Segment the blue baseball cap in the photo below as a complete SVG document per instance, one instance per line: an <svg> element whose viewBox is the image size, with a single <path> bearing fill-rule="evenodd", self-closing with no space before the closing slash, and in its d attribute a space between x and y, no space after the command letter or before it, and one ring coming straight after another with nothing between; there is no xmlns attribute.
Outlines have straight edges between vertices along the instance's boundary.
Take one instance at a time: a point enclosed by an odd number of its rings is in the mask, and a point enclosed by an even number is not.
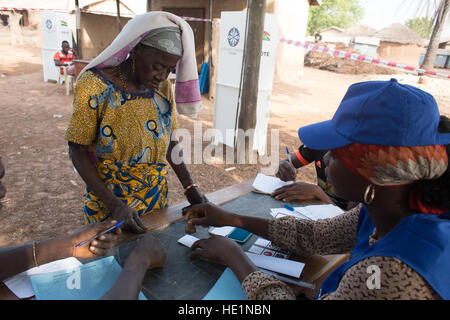
<svg viewBox="0 0 450 320"><path fill-rule="evenodd" d="M450 133L438 133L438 128L440 116L437 104L432 95L413 86L398 83L394 78L389 81L372 81L357 83L350 86L332 119L300 128L298 134L303 143L310 148L318 150L328 150L348 145L353 143L394 146L422 146L444 144L450 144Z"/></svg>

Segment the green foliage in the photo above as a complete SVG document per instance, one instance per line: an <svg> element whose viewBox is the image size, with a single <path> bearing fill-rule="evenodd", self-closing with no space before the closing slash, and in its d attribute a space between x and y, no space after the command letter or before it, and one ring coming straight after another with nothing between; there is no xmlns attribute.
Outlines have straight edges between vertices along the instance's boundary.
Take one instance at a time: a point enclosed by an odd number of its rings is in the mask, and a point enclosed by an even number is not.
<svg viewBox="0 0 450 320"><path fill-rule="evenodd" d="M410 19L405 22L405 25L416 32L417 33L423 38L425 39L429 39L431 35L433 28L433 20L429 18L425 17L421 17L423 18L416 18Z"/></svg>
<svg viewBox="0 0 450 320"><path fill-rule="evenodd" d="M363 9L360 5L358 0L322 0L322 6L310 6L309 13L307 31L308 35L313 35L317 32L325 28L334 26L345 29L357 23L363 17Z"/></svg>

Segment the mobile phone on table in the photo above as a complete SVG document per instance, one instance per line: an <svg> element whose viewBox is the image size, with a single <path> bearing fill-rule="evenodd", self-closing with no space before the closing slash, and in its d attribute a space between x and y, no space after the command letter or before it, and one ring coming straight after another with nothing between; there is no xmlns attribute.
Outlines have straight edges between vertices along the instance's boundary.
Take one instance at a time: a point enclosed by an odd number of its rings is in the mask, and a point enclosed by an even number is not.
<svg viewBox="0 0 450 320"><path fill-rule="evenodd" d="M244 243L251 237L252 233L251 233L246 230L239 228L236 227L227 237L239 243Z"/></svg>

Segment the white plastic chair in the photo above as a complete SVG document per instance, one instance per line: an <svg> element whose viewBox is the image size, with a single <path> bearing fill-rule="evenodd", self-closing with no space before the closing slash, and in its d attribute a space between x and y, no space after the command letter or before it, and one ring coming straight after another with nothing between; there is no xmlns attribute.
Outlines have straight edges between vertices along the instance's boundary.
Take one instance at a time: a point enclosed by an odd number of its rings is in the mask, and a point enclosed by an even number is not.
<svg viewBox="0 0 450 320"><path fill-rule="evenodd" d="M58 80L58 85L62 85L63 83L65 84L66 94L67 95L69 95L71 90L72 92L75 79L74 80L74 76L67 74L67 66L57 66L58 70L59 77ZM61 67L63 70L63 74L61 74L60 69Z"/></svg>

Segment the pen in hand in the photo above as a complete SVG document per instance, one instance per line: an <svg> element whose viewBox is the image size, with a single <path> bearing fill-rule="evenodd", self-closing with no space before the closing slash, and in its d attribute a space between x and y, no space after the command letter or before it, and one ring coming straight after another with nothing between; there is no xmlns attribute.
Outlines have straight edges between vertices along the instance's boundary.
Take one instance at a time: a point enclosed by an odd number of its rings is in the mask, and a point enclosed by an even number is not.
<svg viewBox="0 0 450 320"><path fill-rule="evenodd" d="M88 243L102 235L108 232L112 231L117 228L124 224L124 221L121 221L119 222L113 226L107 229L92 237L87 240L84 241L77 245L76 247L79 247L87 243Z"/></svg>
<svg viewBox="0 0 450 320"><path fill-rule="evenodd" d="M293 165L290 154L288 146L287 148L286 146L286 150L289 162L291 166L297 174L297 168ZM295 181L295 176L294 179Z"/></svg>

